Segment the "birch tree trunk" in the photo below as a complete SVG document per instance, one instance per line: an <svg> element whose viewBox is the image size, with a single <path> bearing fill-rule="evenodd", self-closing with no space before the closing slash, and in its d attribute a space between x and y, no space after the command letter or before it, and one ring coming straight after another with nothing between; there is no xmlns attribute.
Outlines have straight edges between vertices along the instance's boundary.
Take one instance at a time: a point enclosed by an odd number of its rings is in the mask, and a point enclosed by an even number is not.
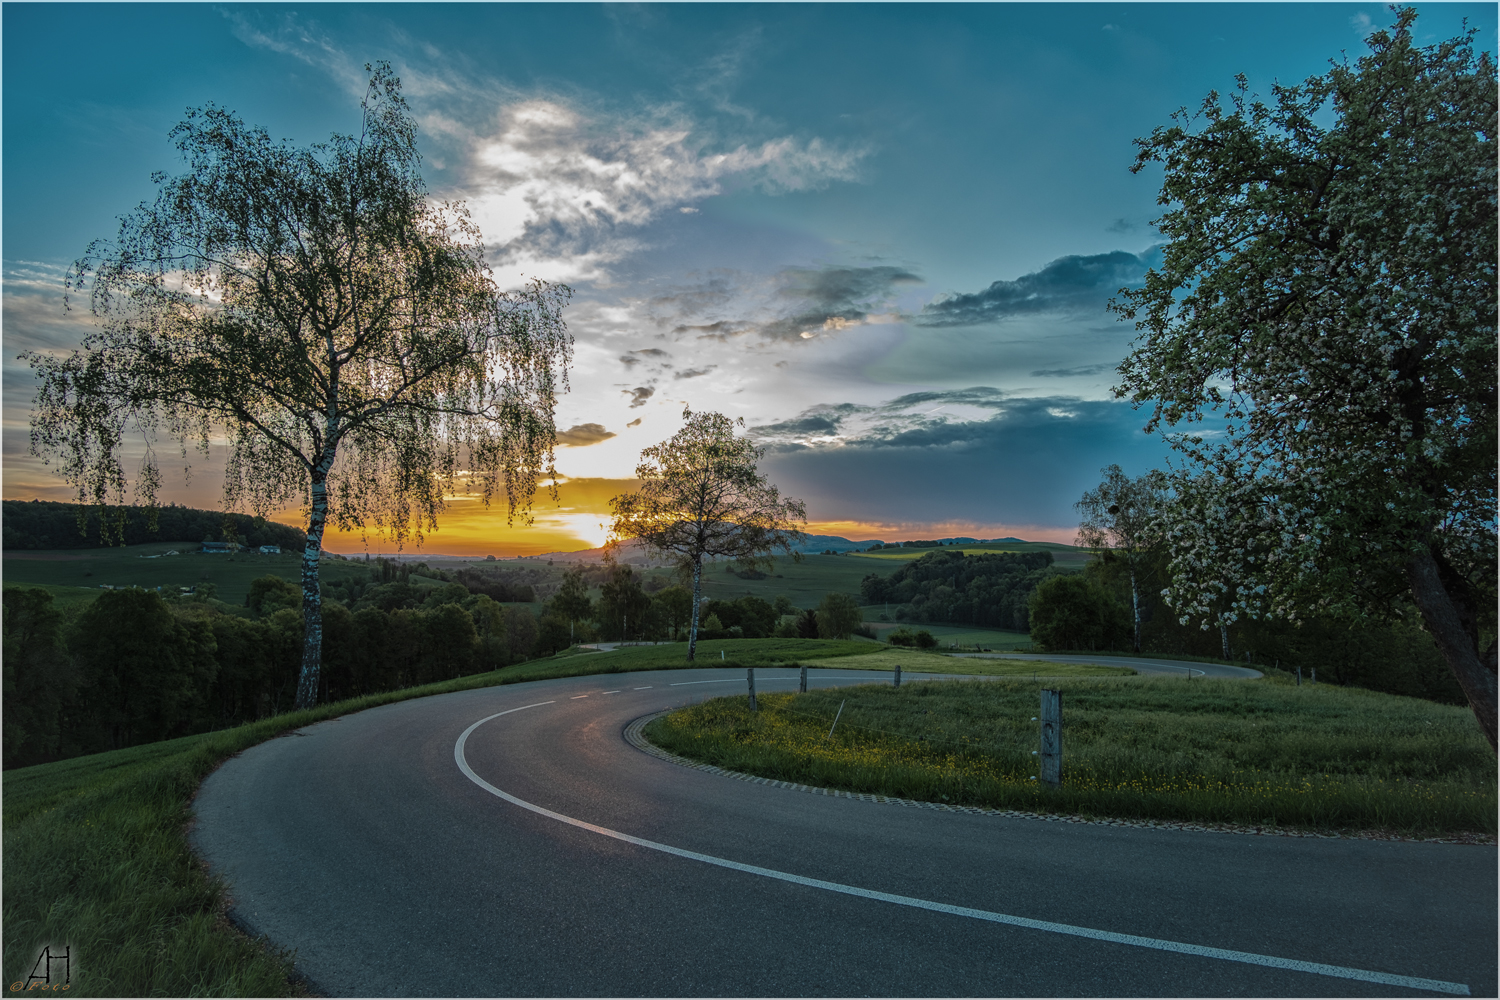
<svg viewBox="0 0 1500 1000"><path fill-rule="evenodd" d="M697 636L699 620L699 612L701 593L701 556L694 558L693 587L693 594L688 653L687 658L690 663L695 657Z"/></svg>

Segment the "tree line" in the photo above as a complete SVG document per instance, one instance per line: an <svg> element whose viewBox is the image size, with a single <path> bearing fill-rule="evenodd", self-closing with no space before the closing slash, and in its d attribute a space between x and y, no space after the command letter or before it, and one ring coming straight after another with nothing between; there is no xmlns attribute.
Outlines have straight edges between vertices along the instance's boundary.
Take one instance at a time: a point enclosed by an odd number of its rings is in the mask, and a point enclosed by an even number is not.
<svg viewBox="0 0 1500 1000"><path fill-rule="evenodd" d="M304 627L300 589L282 578L270 576L254 580L245 608L215 601L212 586L201 585L191 598L171 598L145 589L111 589L83 608L61 611L43 589L7 587L4 593L4 767L11 768L230 727L291 709L295 701ZM533 657L538 650L539 626L530 608L504 605L459 583L422 587L396 581L333 588L324 609L325 644L320 700L338 700L489 671Z"/></svg>
<svg viewBox="0 0 1500 1000"><path fill-rule="evenodd" d="M865 604L895 604L890 616L900 622L963 624L1026 632L1030 626L1028 599L1039 584L1060 572L1054 568L1051 552L966 554L957 550L937 549L907 564L885 577L872 573L861 581L861 596Z"/></svg>
<svg viewBox="0 0 1500 1000"><path fill-rule="evenodd" d="M196 509L177 505L113 507L102 517L112 525L112 531L103 531L104 523L97 508L57 502L7 500L3 502L3 548L7 550L33 550L95 548L104 545L107 537L114 544L135 545L158 541L197 545L204 541L234 541L252 548L275 544L289 551L300 551L305 537L300 529L248 515Z"/></svg>

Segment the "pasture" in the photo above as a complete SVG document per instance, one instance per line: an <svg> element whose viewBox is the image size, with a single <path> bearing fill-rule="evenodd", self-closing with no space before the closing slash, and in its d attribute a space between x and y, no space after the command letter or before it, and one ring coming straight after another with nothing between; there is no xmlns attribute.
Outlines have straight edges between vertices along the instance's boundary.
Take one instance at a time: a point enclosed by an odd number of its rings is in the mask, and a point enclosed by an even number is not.
<svg viewBox="0 0 1500 1000"><path fill-rule="evenodd" d="M102 586L174 589L207 582L215 585L217 599L234 606L244 603L252 579L273 574L300 585L300 553L261 555L257 553L199 554L197 545L186 543L148 543L143 545L77 550L27 551L5 550L3 559L4 581L7 586L42 586L70 604L87 600L83 592L92 591L96 597ZM365 562L326 557L321 568L325 583L368 572Z"/></svg>
<svg viewBox="0 0 1500 1000"><path fill-rule="evenodd" d="M1075 679L1017 680L872 685L798 695L772 692L759 696L760 712L750 714L745 696L720 698L677 711L648 725L645 735L664 749L730 769L780 780L928 801L1113 817L1419 834L1496 832L1496 759L1468 709L1352 688L1295 686L1273 680ZM1038 691L1043 685L1063 690L1063 786L1047 790L1036 783Z"/></svg>

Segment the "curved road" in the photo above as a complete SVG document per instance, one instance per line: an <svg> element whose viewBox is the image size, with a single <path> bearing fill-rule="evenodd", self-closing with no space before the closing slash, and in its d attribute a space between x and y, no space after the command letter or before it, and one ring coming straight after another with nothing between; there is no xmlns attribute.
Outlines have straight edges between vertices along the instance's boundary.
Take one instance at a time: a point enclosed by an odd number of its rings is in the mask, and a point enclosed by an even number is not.
<svg viewBox="0 0 1500 1000"><path fill-rule="evenodd" d="M1188 995L1363 996L1496 994L1496 851L1485 847L1238 835L1052 822L904 807L726 778L642 754L622 738L628 723L664 708L744 687L744 671L700 669L569 678L469 691L390 705L319 724L249 749L209 776L195 801L194 846L231 885L233 914L245 927L297 952L297 967L322 994L375 996ZM869 672L813 669L814 686L871 682ZM761 691L796 684L794 670L757 670Z"/></svg>

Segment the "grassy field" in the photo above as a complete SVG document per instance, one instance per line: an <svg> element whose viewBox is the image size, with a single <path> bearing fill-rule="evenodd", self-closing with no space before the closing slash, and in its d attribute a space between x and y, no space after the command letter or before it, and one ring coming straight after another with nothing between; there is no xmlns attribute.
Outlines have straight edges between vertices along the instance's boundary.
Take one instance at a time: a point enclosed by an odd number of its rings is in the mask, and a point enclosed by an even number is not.
<svg viewBox="0 0 1500 1000"><path fill-rule="evenodd" d="M70 603L85 600L81 591L93 591L96 597L101 585L175 588L195 586L202 581L215 584L218 599L230 604L243 604L251 581L260 576L277 575L295 583L300 582L300 554L285 552L279 555L241 554L199 554L196 545L181 543L150 543L136 546L76 550L30 551L5 550L3 561L4 583L13 586L42 586ZM322 565L323 580L329 583L355 573L363 577L369 570L363 561L328 559ZM179 555L164 554L175 549Z"/></svg>
<svg viewBox="0 0 1500 1000"><path fill-rule="evenodd" d="M1464 831L1494 834L1496 827L1496 760L1468 710L1350 688L1294 686L1266 681L1150 679L1048 681L1064 691L1064 786L1045 790L1036 781L1038 683L1027 680L885 686L760 696L761 712L751 716L744 697L719 698L655 720L645 734L663 748L734 770L801 783L931 801L1104 816L1427 834ZM826 735L842 701L845 705L833 739Z"/></svg>
<svg viewBox="0 0 1500 1000"><path fill-rule="evenodd" d="M1060 543L1038 542L1017 542L946 546L940 548L910 548L884 549L871 552L848 553L851 558L897 563L914 560L932 551L962 551L969 554L1048 551L1052 553L1056 565L1063 568L1081 569L1091 557L1090 550ZM890 570L883 569L873 571L886 573Z"/></svg>
<svg viewBox="0 0 1500 1000"><path fill-rule="evenodd" d="M185 837L190 801L202 779L227 757L285 731L378 705L452 691L559 677L663 668L673 650L665 646L586 654L576 650L486 674L289 713L238 728L3 772L4 982L24 981L40 945L65 942L73 947L73 995L118 996L291 995L290 960L240 936L223 919L224 885L210 878L191 855ZM777 639L767 661L853 659L870 644Z"/></svg>
<svg viewBox="0 0 1500 1000"><path fill-rule="evenodd" d="M662 643L658 645L627 647L610 652L590 653L571 651L558 657L585 657L593 662L595 673L694 667L770 667L815 664L831 668L891 672L899 664L904 673L940 673L979 676L1117 676L1134 674L1131 668L1058 663L1040 661L959 659L932 652L899 649L867 642L826 640L743 639L702 641L698 645L696 662L685 661L686 643Z"/></svg>
<svg viewBox="0 0 1500 1000"><path fill-rule="evenodd" d="M966 625L946 625L893 622L882 622L877 619L886 612L886 605L872 605L861 608L865 623L871 626L882 640L886 640L890 632L898 628L906 628L913 631L925 630L937 638L943 648L949 648L952 643L962 647L982 646L990 650L1029 650L1032 641L1028 633L993 629L987 629Z"/></svg>

